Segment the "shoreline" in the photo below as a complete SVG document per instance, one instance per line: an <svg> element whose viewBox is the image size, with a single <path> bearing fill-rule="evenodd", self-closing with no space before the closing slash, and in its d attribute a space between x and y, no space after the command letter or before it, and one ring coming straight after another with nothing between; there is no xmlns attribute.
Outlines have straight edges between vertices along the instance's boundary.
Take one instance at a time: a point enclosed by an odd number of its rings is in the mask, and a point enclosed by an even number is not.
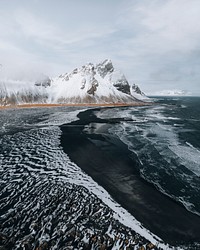
<svg viewBox="0 0 200 250"><path fill-rule="evenodd" d="M170 198L158 191L152 184L147 182L140 177L135 156L128 150L127 145L123 144L119 139L109 136L108 127L123 120L119 119L101 119L95 116L93 112L100 109L97 109L80 112L77 117L81 120L62 125L61 145L70 158L75 163L109 193L117 202L129 212L146 228L169 244L176 245L182 245L196 242L200 242L200 237L198 233L200 229L200 218L188 211L182 206ZM95 124L100 125L95 132Z"/></svg>
<svg viewBox="0 0 200 250"><path fill-rule="evenodd" d="M0 106L0 110L4 109L8 109L27 108L45 108L50 107L48 108L55 107L118 107L143 106L147 106L155 104L151 102L146 102L138 101L140 102L130 103L66 103L62 104L54 103L50 104L50 103L41 103L26 104L8 105Z"/></svg>

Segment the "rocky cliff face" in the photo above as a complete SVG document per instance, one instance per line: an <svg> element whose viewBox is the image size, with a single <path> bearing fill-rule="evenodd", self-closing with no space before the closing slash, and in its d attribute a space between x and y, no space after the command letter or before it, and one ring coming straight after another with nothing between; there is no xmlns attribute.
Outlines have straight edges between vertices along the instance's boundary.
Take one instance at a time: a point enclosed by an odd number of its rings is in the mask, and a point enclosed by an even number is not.
<svg viewBox="0 0 200 250"><path fill-rule="evenodd" d="M140 95L145 96L145 95L140 89L138 85L134 84L131 86L132 90L133 91L131 91L133 95L134 91L135 93Z"/></svg>
<svg viewBox="0 0 200 250"><path fill-rule="evenodd" d="M135 85L131 87L126 78L122 73L114 68L112 62L109 60L104 60L103 62L96 64L89 63L79 68L74 69L72 72L63 74L58 77L52 79L45 77L41 80L31 84L25 84L19 87L11 88L6 83L0 90L0 104L3 105L26 103L79 103L83 104L92 103L132 103L143 99L144 95L141 91L138 86Z"/></svg>
<svg viewBox="0 0 200 250"><path fill-rule="evenodd" d="M83 103L126 103L137 102L137 98L131 94L131 88L127 80L123 74L119 71L114 68L112 63L109 59L95 65L91 63L85 65L80 68L74 70L70 73L63 74L56 78L52 79L50 89L51 97L50 95L51 102Z"/></svg>

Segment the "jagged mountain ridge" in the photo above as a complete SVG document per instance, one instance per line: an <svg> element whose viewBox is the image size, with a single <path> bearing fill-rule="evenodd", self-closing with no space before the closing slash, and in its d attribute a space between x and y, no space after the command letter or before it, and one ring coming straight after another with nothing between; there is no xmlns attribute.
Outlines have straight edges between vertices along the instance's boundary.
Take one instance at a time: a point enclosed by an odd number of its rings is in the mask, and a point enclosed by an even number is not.
<svg viewBox="0 0 200 250"><path fill-rule="evenodd" d="M54 78L45 77L41 80L31 84L26 85L21 83L11 88L5 84L0 90L0 104L4 105L26 103L67 103L74 104L81 103L79 104L96 103L130 103L137 102L146 98L144 94L137 85L130 86L125 76L119 71L114 68L111 60L106 59L103 62L96 64L89 63L79 68L74 69L71 73L66 73Z"/></svg>

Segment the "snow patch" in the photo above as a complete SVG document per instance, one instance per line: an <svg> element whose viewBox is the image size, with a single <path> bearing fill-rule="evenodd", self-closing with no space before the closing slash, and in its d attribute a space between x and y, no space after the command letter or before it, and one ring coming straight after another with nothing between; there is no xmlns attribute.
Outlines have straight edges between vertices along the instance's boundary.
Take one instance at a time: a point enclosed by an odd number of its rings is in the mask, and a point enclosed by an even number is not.
<svg viewBox="0 0 200 250"><path fill-rule="evenodd" d="M139 88L138 86L129 84L124 74L114 68L111 60L106 59L103 62L96 64L89 63L79 68L74 69L72 72L63 74L57 77L51 79L46 77L40 81L32 82L27 82L7 80L5 79L1 81L0 88L0 105L4 106L6 105L26 103L84 103L82 104L93 103L134 103L140 101L150 101Z"/></svg>

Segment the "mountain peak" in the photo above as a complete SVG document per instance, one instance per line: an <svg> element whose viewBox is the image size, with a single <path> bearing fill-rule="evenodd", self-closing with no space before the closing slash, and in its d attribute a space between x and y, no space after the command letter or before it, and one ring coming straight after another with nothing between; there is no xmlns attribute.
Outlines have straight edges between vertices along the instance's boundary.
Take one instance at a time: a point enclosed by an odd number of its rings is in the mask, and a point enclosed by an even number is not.
<svg viewBox="0 0 200 250"><path fill-rule="evenodd" d="M97 70L101 77L104 78L108 73L112 73L114 70L114 68L111 60L109 59L107 59L105 60L100 63L96 65Z"/></svg>
<svg viewBox="0 0 200 250"><path fill-rule="evenodd" d="M15 98L17 103L26 102L31 102L62 103L78 103L82 104L93 103L97 103L101 104L106 103L110 104L115 103L134 103L139 100L143 100L145 99L142 92L140 90L138 86L136 91L132 91L131 87L128 82L125 76L120 71L115 69L111 60L107 59L97 64L89 63L79 68L75 68L74 70L69 73L65 73L59 76L52 79L46 76L41 80L36 82L33 87L27 89L23 89L21 96L20 89L14 93L11 90L12 98L12 103ZM24 98L25 93L28 93L28 98ZM7 102L9 102L9 98L7 98ZM34 98L35 95L38 98Z"/></svg>
<svg viewBox="0 0 200 250"><path fill-rule="evenodd" d="M62 75L57 78L52 79L52 84L50 87L52 91L52 99L61 102L69 102L78 103L76 102L86 103L90 102L95 103L124 103L133 102L137 101L135 97L131 95L130 86L125 76L120 71L115 69L111 60L107 59L97 64L88 63L80 68L74 69L71 73L67 73ZM60 91L57 91L59 85ZM62 99L58 97L62 95Z"/></svg>

